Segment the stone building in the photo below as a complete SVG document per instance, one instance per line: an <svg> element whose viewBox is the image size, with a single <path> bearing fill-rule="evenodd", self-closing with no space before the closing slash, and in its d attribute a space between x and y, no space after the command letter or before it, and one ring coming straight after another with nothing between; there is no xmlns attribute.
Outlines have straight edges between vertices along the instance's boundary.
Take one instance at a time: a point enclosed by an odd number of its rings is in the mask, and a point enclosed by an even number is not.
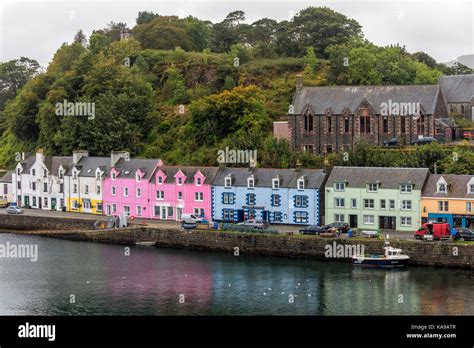
<svg viewBox="0 0 474 348"><path fill-rule="evenodd" d="M448 105L448 110L451 116L461 115L466 119L474 122L474 74L470 74L466 75L460 75L442 76L439 80L440 85Z"/></svg>
<svg viewBox="0 0 474 348"><path fill-rule="evenodd" d="M399 138L402 144L410 144L420 136L436 136L435 119L446 118L448 113L445 99L439 85L372 86L347 86L313 87L303 86L302 78L298 76L296 90L289 112L288 121L290 142L294 148L313 153L325 154L331 152L352 149L360 139L375 145L383 145L383 142L394 137Z"/></svg>

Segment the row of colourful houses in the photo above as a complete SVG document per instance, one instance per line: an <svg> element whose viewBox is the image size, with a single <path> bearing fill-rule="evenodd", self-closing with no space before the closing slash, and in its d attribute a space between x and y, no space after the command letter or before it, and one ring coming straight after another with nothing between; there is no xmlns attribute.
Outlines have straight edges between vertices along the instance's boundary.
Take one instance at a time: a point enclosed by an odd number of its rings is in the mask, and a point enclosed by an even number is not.
<svg viewBox="0 0 474 348"><path fill-rule="evenodd" d="M250 219L260 219L276 224L294 224L307 225L337 222L348 222L350 226L370 230L389 230L412 231L425 221L447 221L453 226L474 227L474 175L432 175L427 168L390 168L334 167L329 175L320 169L287 169L167 166L159 159L132 159L124 152L112 152L111 157L92 157L85 151L75 151L71 157L44 156L41 150L32 156L24 156L12 173L7 173L3 189L12 191L6 195L19 206L40 209L107 215L124 214L145 219L180 220L182 214L193 214L201 216L208 220L238 222Z"/></svg>

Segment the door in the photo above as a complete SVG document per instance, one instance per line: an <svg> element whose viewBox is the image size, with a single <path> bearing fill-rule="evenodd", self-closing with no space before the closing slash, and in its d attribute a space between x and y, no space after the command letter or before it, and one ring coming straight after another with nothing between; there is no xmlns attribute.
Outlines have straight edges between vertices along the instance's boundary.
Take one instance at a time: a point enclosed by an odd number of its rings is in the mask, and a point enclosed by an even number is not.
<svg viewBox="0 0 474 348"><path fill-rule="evenodd" d="M183 208L178 207L177 209L176 207L176 217L177 221L181 221L181 217L183 212Z"/></svg>
<svg viewBox="0 0 474 348"><path fill-rule="evenodd" d="M357 228L358 226L358 221L357 223L358 217L357 215L349 215L349 224L351 228Z"/></svg>
<svg viewBox="0 0 474 348"><path fill-rule="evenodd" d="M161 206L160 209L160 219L166 220L167 216L167 207L165 206Z"/></svg>
<svg viewBox="0 0 474 348"><path fill-rule="evenodd" d="M57 204L57 199L55 198L51 198L51 208L52 210L56 210Z"/></svg>
<svg viewBox="0 0 474 348"><path fill-rule="evenodd" d="M395 230L396 228L396 218L394 217L380 216L379 219L379 228L385 230Z"/></svg>

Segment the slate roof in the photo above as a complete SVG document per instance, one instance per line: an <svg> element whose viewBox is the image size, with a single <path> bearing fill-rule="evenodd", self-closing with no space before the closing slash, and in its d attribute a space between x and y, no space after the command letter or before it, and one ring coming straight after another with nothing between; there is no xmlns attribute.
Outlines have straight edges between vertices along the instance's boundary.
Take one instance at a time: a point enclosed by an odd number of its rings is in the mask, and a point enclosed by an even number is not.
<svg viewBox="0 0 474 348"><path fill-rule="evenodd" d="M344 109L347 107L352 115L365 97L371 104L377 114L380 114L380 105L385 102L387 104L390 98L392 102L407 103L415 103L420 102L422 109L428 114L434 114L436 103L440 90L439 85L406 85L402 86L319 86L317 87L305 86L295 93L292 103L294 107L294 114L301 114L306 104L309 103L315 115L323 115L330 107L334 114L342 114Z"/></svg>
<svg viewBox="0 0 474 348"><path fill-rule="evenodd" d="M36 160L36 156L34 155L28 155L25 159L25 160L20 161L21 164L23 169L21 173L22 174L29 174L29 171L30 169L34 164Z"/></svg>
<svg viewBox="0 0 474 348"><path fill-rule="evenodd" d="M156 169L151 182L156 183L156 178L155 174L160 170L166 174L166 178L165 183L174 183L175 181L174 177L180 169L186 177L185 183L193 183L194 178L195 174L199 171L205 176L204 184L211 184L215 177L219 169L218 167L202 167L180 166L161 166Z"/></svg>
<svg viewBox="0 0 474 348"><path fill-rule="evenodd" d="M61 164L67 173L68 169L72 167L73 163L72 157L68 156L46 156L44 160L44 163L49 171L50 175L55 175L56 177L59 173L59 166L60 168Z"/></svg>
<svg viewBox="0 0 474 348"><path fill-rule="evenodd" d="M95 177L95 172L98 167L105 173L107 172L110 167L110 157L92 157L86 156L88 157L82 157L76 165L74 166L72 162L72 157L71 160L71 166L66 175L72 175L72 170L75 166L79 171L80 169L79 177Z"/></svg>
<svg viewBox="0 0 474 348"><path fill-rule="evenodd" d="M150 179L153 173L156 166L160 163L161 159L130 159L128 162L124 159L120 159L114 167L120 174L119 178L135 178L135 173L138 168L145 174L143 178L146 180Z"/></svg>
<svg viewBox="0 0 474 348"><path fill-rule="evenodd" d="M8 171L0 178L0 182L5 183L12 183L12 176L13 172L12 171Z"/></svg>
<svg viewBox="0 0 474 348"><path fill-rule="evenodd" d="M381 189L398 189L400 184L412 182L415 190L422 190L424 184L429 173L429 168L402 168L380 167L355 167L335 166L332 171L326 183L326 187L333 187L334 184L338 182L346 182L349 189L350 188L365 188L368 183L376 183L378 180Z"/></svg>
<svg viewBox="0 0 474 348"><path fill-rule="evenodd" d="M467 185L470 180L474 178L474 175L465 175L443 174L432 174L427 181L422 193L423 197L463 198L469 198L474 199L474 193L468 193ZM440 177L444 178L448 185L448 193L437 193L437 183Z"/></svg>
<svg viewBox="0 0 474 348"><path fill-rule="evenodd" d="M444 95L448 103L469 103L474 94L474 74L469 74L465 75L456 75L444 76L440 77L439 82Z"/></svg>
<svg viewBox="0 0 474 348"><path fill-rule="evenodd" d="M252 171L248 168L234 168L226 167L224 168L220 168L212 184L218 186L225 186L225 177L231 173L233 176L233 181L232 186L247 186L247 179L253 174L255 179L254 184L255 187L272 187L272 179L278 176L280 179L280 188L297 188L297 180L303 175L305 179L305 188L320 188L323 184L327 174L321 169L301 169L298 171L295 169L282 169L256 168Z"/></svg>

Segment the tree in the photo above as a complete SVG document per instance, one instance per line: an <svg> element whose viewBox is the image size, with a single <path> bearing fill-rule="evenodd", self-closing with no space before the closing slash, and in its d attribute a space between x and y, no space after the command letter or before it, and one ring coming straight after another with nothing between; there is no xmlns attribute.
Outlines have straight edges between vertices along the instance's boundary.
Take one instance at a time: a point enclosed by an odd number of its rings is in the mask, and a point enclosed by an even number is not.
<svg viewBox="0 0 474 348"><path fill-rule="evenodd" d="M87 43L87 39L85 35L82 30L83 29L79 29L75 35L74 38L74 42L77 43L78 43L85 47Z"/></svg>
<svg viewBox="0 0 474 348"><path fill-rule="evenodd" d="M181 73L173 66L169 67L166 72L168 77L163 87L163 93L168 101L171 105L176 105L182 103L187 103L188 97L186 90L185 82L183 77Z"/></svg>
<svg viewBox="0 0 474 348"><path fill-rule="evenodd" d="M420 51L421 52L416 52L412 54L412 56L415 60L428 66L429 67L434 69L437 68L437 64L435 59L428 54L424 52Z"/></svg>
<svg viewBox="0 0 474 348"><path fill-rule="evenodd" d="M144 24L148 23L155 19L159 17L159 15L154 13L150 11L140 11L136 20L136 23L137 25Z"/></svg>

